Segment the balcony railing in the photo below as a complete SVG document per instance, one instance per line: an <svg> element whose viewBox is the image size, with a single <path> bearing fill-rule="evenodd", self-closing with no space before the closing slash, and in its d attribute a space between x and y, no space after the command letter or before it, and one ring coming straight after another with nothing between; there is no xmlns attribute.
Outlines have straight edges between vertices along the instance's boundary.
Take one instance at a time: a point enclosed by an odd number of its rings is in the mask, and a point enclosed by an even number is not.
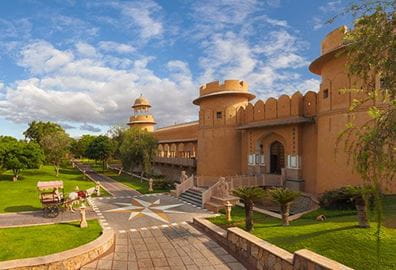
<svg viewBox="0 0 396 270"><path fill-rule="evenodd" d="M183 158L164 157L163 157L154 157L154 162L159 163L169 164L182 166L191 167L196 167L196 161L195 159Z"/></svg>

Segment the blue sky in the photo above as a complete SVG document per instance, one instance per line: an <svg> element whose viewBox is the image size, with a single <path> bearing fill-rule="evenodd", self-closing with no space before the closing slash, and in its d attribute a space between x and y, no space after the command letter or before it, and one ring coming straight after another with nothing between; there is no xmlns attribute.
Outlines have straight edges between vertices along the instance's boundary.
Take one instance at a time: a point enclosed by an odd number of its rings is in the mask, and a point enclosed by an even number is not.
<svg viewBox="0 0 396 270"><path fill-rule="evenodd" d="M73 137L88 133L96 134L105 133L112 125L124 125L129 117L133 100L141 93L151 101L158 127L197 119L197 107L190 102L198 95L198 89L201 84L215 80L240 79L248 82L251 90L261 99L297 91L317 90L321 79L308 71L308 64L320 54L320 42L329 31L346 22L341 20L332 25L323 24L327 19L339 12L343 4L340 0L331 1L317 0L205 0L198 1L188 0L97 1L57 0L15 0L0 2L0 134L21 137L29 122L33 120L55 121L63 125Z"/></svg>

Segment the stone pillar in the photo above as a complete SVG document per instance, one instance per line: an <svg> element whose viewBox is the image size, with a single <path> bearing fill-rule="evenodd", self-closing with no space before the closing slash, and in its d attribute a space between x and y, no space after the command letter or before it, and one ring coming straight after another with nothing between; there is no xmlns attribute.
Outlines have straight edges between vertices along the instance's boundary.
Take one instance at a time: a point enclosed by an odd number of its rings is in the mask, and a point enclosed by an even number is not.
<svg viewBox="0 0 396 270"><path fill-rule="evenodd" d="M226 217L227 222L231 222L232 221L231 214L232 209L232 205L228 200L225 205Z"/></svg>
<svg viewBox="0 0 396 270"><path fill-rule="evenodd" d="M84 203L82 203L80 209L80 228L84 228L88 227L87 221L86 218L86 207Z"/></svg>
<svg viewBox="0 0 396 270"><path fill-rule="evenodd" d="M96 196L98 196L99 198L100 194L100 190L101 188L99 183L97 181L96 186Z"/></svg>
<svg viewBox="0 0 396 270"><path fill-rule="evenodd" d="M153 192L153 180L151 177L149 180L149 190L147 191L152 192Z"/></svg>

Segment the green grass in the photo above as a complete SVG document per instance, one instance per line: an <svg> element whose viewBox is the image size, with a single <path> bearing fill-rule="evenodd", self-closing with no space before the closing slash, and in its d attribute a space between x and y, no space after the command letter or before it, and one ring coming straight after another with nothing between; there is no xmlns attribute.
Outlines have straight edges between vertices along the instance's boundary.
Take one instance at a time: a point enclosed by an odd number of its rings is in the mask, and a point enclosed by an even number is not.
<svg viewBox="0 0 396 270"><path fill-rule="evenodd" d="M92 169L99 173L103 174L121 183L122 183L131 188L143 194L153 193L168 192L171 190L167 189L156 189L155 187L153 192L149 192L148 187L149 189L148 182L149 181L142 181L139 179L135 177L129 175L123 174L119 175L116 171L112 170L108 170L106 169L104 173L102 171L102 165L99 163L96 164L94 161L90 160L80 160L84 163L90 165Z"/></svg>
<svg viewBox="0 0 396 270"><path fill-rule="evenodd" d="M39 199L39 194L36 187L38 181L63 180L65 189L65 195L74 190L77 185L81 191L95 186L93 182L88 179L83 179L83 175L76 169L70 167L61 169L59 177L55 177L55 172L52 166L42 166L40 169L24 170L17 182L12 182L12 174L10 170L0 176L0 213L9 212L17 212L24 211L41 210L41 205ZM103 189L100 194L104 196L108 194Z"/></svg>
<svg viewBox="0 0 396 270"><path fill-rule="evenodd" d="M4 243L0 250L0 261L34 257L47 255L63 251L77 247L92 241L99 237L101 235L102 229L97 220L89 220L87 228L80 228L78 223L65 223L50 225L44 225L27 227L11 228L4 228L0 229L0 243Z"/></svg>
<svg viewBox="0 0 396 270"><path fill-rule="evenodd" d="M376 265L376 250L375 223L371 224L371 228L367 229L356 228L357 220L355 211L327 211L320 209L302 217L298 220L291 222L291 226L287 227L280 226L281 221L277 219L258 213L254 213L254 229L252 233L258 237L274 244L291 252L305 248L349 266L356 269L375 269ZM382 260L380 269L396 269L396 258L395 254L396 240L396 228L382 227L381 258ZM226 223L224 215L209 219L212 222L224 228L236 226L244 229L244 210L240 207L234 207L232 211L233 223ZM389 197L385 205L386 221L389 217L388 213L392 211L396 205L396 197ZM324 214L328 219L324 222L319 222L314 219L318 214Z"/></svg>

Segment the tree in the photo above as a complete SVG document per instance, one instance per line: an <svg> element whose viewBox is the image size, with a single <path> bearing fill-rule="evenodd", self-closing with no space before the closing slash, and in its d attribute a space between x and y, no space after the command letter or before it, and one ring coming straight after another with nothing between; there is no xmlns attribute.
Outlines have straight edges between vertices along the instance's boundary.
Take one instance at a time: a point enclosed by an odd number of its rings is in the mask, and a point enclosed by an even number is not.
<svg viewBox="0 0 396 270"><path fill-rule="evenodd" d="M244 203L245 213L245 225L246 231L250 232L253 228L253 221L252 216L254 204L254 202L258 200L263 197L265 193L264 193L263 189L256 187L241 187L239 188L234 190L233 193L236 197L237 196L242 199Z"/></svg>
<svg viewBox="0 0 396 270"><path fill-rule="evenodd" d="M104 173L105 169L105 163L111 156L113 152L114 148L112 142L109 137L102 135L95 137L93 141L89 144L87 151L87 157L102 162L102 170Z"/></svg>
<svg viewBox="0 0 396 270"><path fill-rule="evenodd" d="M64 133L64 130L59 124L51 122L34 121L30 123L29 122L29 126L27 130L23 132L24 135L26 139L28 139L37 143L41 146L41 141L43 137L54 132L63 131Z"/></svg>
<svg viewBox="0 0 396 270"><path fill-rule="evenodd" d="M151 169L151 164L157 148L157 142L152 134L144 130L133 128L134 129L129 129L124 132L123 139L119 149L120 157L124 168L128 169L132 172L135 168L139 168L142 177L144 173L148 173Z"/></svg>
<svg viewBox="0 0 396 270"><path fill-rule="evenodd" d="M357 216L359 225L358 226L362 228L369 228L370 226L369 222L368 221L368 205L369 199L373 194L373 190L371 186L347 186L346 189L348 194L352 199L355 205L357 212Z"/></svg>
<svg viewBox="0 0 396 270"><path fill-rule="evenodd" d="M345 39L347 59L347 67L350 75L358 78L361 82L361 87L354 85L352 89L345 89L345 91L362 92L361 98L355 98L350 111L353 113L363 106L369 106L368 114L369 120L362 124L357 123L352 116L345 130L339 137L344 140L345 150L349 155L357 171L368 185L374 187L374 202L377 225L376 231L377 241L377 268L380 268L380 246L382 215L382 193L393 180L396 172L396 29L396 5L394 0L361 0L352 4L339 15L330 20L331 23L340 15L352 15L356 20L354 29L347 34Z"/></svg>
<svg viewBox="0 0 396 270"><path fill-rule="evenodd" d="M80 158L84 157L88 157L87 152L89 146L95 138L95 136L91 135L83 135L80 139L76 140L74 139L71 144L71 151L74 156L74 157L78 157Z"/></svg>
<svg viewBox="0 0 396 270"><path fill-rule="evenodd" d="M293 201L300 196L300 192L295 191L285 188L275 188L268 190L268 194L274 202L278 203L280 207L282 219L282 225L284 226L288 226L289 224L289 220L290 206Z"/></svg>
<svg viewBox="0 0 396 270"><path fill-rule="evenodd" d="M126 132L129 128L124 127L120 126L114 126L107 132L112 140L114 145L114 156L116 159L120 159L121 158L120 149L122 143L124 139L124 136Z"/></svg>
<svg viewBox="0 0 396 270"><path fill-rule="evenodd" d="M4 159L6 152L7 148L6 147L11 143L17 142L17 139L13 138L15 137L7 136L0 136L0 174L1 174L6 170L5 167Z"/></svg>
<svg viewBox="0 0 396 270"><path fill-rule="evenodd" d="M43 137L41 139L42 148L44 152L46 161L50 163L54 166L57 178L59 175L59 170L62 163L65 160L70 149L69 148L71 140L68 134L62 131L56 131L46 135Z"/></svg>
<svg viewBox="0 0 396 270"><path fill-rule="evenodd" d="M39 145L34 142L17 141L0 142L3 154L2 155L2 162L5 169L13 171L13 181L17 181L20 174L21 170L26 169L30 169L37 168L41 165L44 158L42 151Z"/></svg>

